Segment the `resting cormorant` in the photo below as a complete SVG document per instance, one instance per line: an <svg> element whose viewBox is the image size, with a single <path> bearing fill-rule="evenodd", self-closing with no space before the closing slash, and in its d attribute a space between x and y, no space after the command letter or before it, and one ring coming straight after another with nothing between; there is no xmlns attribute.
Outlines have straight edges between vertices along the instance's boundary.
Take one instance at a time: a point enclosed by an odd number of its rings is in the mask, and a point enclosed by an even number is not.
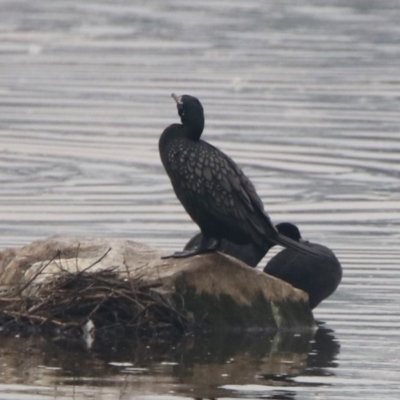
<svg viewBox="0 0 400 400"><path fill-rule="evenodd" d="M336 290L342 279L342 268L340 263L333 252L325 246L305 241L301 237L300 232L296 225L288 223L280 224L279 231L298 241L302 241L304 245L325 255L325 257L318 257L306 255L290 249L285 249L280 252L269 261L264 269L264 272L278 278L307 293L309 297L309 305L312 310L322 301L328 297Z"/></svg>
<svg viewBox="0 0 400 400"><path fill-rule="evenodd" d="M264 209L263 204L256 192L254 186L232 159L215 147L200 139L204 126L204 117L203 108L199 100L193 96L185 95L179 97L171 94L177 104L178 113L181 119L182 124L173 124L167 127L162 134L159 141L159 151L163 165L170 179L176 195L193 221L197 223L202 233L202 240L197 248L175 253L171 257L185 257L217 250L223 238L237 244L243 245L253 243L267 251L272 243L296 249L307 253L318 254L311 249L278 233Z"/></svg>

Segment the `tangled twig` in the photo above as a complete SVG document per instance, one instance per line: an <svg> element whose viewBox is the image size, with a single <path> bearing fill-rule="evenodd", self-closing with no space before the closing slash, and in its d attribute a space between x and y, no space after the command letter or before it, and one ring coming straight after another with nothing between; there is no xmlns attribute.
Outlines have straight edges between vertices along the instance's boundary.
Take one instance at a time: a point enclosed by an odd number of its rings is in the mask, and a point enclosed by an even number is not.
<svg viewBox="0 0 400 400"><path fill-rule="evenodd" d="M45 264L16 292L0 297L0 319L7 322L14 321L21 324L25 321L32 325L49 325L60 328L71 328L82 327L90 320L95 324L96 328L103 328L112 329L113 326L118 327L132 328L140 335L152 334L167 330L185 332L189 329L189 321L175 306L170 300L155 290L163 284L158 280L154 283L130 276L127 280L120 277L115 268L103 269L91 272L91 268L102 261L111 249L88 267L83 270L73 273L64 269L60 266L60 271L51 278L39 283L39 289L30 291L30 286L35 284L36 279L52 261L59 257L59 253L51 260Z"/></svg>

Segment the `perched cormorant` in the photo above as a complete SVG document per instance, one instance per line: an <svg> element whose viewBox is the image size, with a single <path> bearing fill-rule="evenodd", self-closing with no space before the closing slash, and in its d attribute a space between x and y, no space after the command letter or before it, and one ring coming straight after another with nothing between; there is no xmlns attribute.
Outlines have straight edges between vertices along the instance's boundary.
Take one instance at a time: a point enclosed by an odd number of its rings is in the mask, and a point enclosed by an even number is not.
<svg viewBox="0 0 400 400"><path fill-rule="evenodd" d="M266 273L289 283L293 286L304 291L308 294L310 308L313 309L322 301L331 295L336 289L340 283L342 278L342 268L340 263L333 252L325 246L302 240L298 226L288 223L281 223L279 229L280 232L287 235L292 238L301 242L306 246L325 255L325 257L319 257L311 256L289 249L285 249L280 252L269 261L264 269Z"/></svg>
<svg viewBox="0 0 400 400"><path fill-rule="evenodd" d="M203 108L199 100L193 96L185 95L179 97L171 94L177 104L178 113L181 119L182 124L173 124L167 127L162 134L159 141L159 151L163 165L170 179L176 195L193 221L197 223L202 233L202 239L197 248L175 253L171 257L185 257L217 250L223 238L236 244L243 245L253 243L266 251L271 247L271 243L293 248L306 253L319 254L313 250L280 234L273 225L269 217L264 210L263 204L256 192L254 186L232 159L215 147L200 139L204 126L204 117Z"/></svg>

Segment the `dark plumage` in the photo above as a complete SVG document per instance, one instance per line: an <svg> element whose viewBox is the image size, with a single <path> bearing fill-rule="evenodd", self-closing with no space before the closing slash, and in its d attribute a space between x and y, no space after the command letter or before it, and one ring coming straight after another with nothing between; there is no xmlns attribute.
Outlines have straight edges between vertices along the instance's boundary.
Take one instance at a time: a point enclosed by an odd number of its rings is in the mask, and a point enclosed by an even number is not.
<svg viewBox="0 0 400 400"><path fill-rule="evenodd" d="M266 251L270 248L271 243L294 248L309 253L313 253L310 249L279 234L264 211L262 202L255 190L254 186L232 159L215 147L200 139L204 126L204 118L203 107L197 98L188 95L178 96L171 94L177 104L178 113L181 119L182 124L173 124L166 128L159 139L159 149L162 162L171 182L176 195L189 215L200 227L202 234L202 240L197 248L172 254L173 257L184 257L217 250L223 238L237 244L244 245L252 243Z"/></svg>
<svg viewBox="0 0 400 400"><path fill-rule="evenodd" d="M222 240L220 245L215 249L220 252L234 257L244 262L251 267L255 267L269 250L262 247L257 246L253 243L248 244L244 245L238 245L226 240ZM196 249L200 244L203 237L202 233L200 232L190 239L186 244L183 250L189 250ZM275 246L272 242L270 247Z"/></svg>
<svg viewBox="0 0 400 400"><path fill-rule="evenodd" d="M234 257L244 262L248 265L252 267L256 267L261 260L265 255L276 243L268 242L269 247L265 246L261 247L256 245L252 243L245 245L239 245L223 239L217 249L219 251L223 253ZM198 247L203 237L202 233L200 232L190 239L186 244L183 250L190 250ZM277 231L292 239L297 240L296 234L293 238L289 235L292 233L285 228L285 224L278 224L275 226ZM283 229L280 229L282 225Z"/></svg>
<svg viewBox="0 0 400 400"><path fill-rule="evenodd" d="M322 301L328 297L336 290L342 279L342 268L340 263L333 252L325 246L309 242L303 241L304 245L325 255L325 257L317 257L311 256L294 251L291 249L284 249L270 260L264 269L266 273L289 283L293 286L304 291L308 294L310 308L313 309ZM295 225L288 223L280 224L279 231L285 234L296 240L302 241L301 235L299 229Z"/></svg>

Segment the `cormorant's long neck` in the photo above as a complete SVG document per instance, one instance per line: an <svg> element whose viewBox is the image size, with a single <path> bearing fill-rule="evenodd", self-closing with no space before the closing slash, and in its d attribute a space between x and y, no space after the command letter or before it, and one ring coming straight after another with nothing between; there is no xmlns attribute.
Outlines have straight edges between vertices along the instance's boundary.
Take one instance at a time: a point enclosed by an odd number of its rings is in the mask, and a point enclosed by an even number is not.
<svg viewBox="0 0 400 400"><path fill-rule="evenodd" d="M202 113L192 113L189 115L185 115L182 119L182 123L185 130L185 133L188 139L195 140L195 141L199 140L203 131L204 127L204 117Z"/></svg>

